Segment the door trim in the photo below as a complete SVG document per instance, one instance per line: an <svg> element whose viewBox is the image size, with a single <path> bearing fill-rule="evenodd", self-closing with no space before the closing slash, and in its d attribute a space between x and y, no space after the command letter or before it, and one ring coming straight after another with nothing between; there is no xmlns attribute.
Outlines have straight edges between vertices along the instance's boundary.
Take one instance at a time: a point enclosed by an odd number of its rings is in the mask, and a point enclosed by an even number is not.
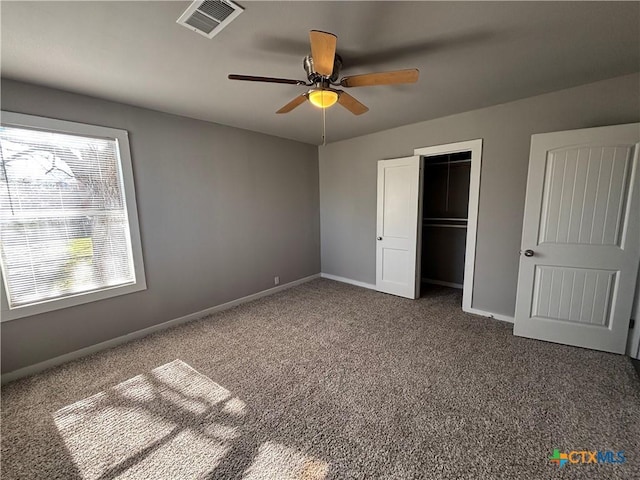
<svg viewBox="0 0 640 480"><path fill-rule="evenodd" d="M630 330L627 345L626 354L635 359L640 360L640 266L639 269L636 281L635 296L631 317L636 323L634 328Z"/></svg>
<svg viewBox="0 0 640 480"><path fill-rule="evenodd" d="M414 149L414 154L422 157L467 151L471 151L471 163L467 230L462 307L463 311L473 313L472 308L474 278L479 198L482 151L483 138L472 140L419 148ZM419 264L416 267L419 272L421 266ZM422 218L418 218L419 226Z"/></svg>

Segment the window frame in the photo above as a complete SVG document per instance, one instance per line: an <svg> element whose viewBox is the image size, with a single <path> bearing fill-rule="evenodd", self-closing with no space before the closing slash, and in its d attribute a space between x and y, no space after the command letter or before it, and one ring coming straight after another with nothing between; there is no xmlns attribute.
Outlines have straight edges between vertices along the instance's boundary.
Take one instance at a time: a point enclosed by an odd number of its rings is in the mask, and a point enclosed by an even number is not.
<svg viewBox="0 0 640 480"><path fill-rule="evenodd" d="M8 285L3 272L0 284L1 322L9 321L127 294L147 289L134 183L134 179L128 134L126 130L74 122L13 112L0 111L0 125L5 126L42 130L50 132L115 140L120 162L125 208L128 222L135 278L135 282L120 286L113 286L90 292L84 292L60 298L56 298L10 308L7 295Z"/></svg>

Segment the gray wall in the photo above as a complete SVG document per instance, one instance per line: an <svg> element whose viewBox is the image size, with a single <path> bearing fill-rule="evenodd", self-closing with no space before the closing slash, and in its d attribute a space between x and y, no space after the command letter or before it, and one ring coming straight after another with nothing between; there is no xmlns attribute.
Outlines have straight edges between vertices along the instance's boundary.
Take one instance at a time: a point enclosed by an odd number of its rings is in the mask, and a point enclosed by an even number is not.
<svg viewBox="0 0 640 480"><path fill-rule="evenodd" d="M282 284L320 272L318 165L318 147L265 135L7 80L2 80L1 109L129 130L148 290L49 313L2 323L2 372L10 371L273 287L273 277L279 274Z"/></svg>
<svg viewBox="0 0 640 480"><path fill-rule="evenodd" d="M512 316L514 312L519 255L530 141L531 134L640 121L640 75L634 74L509 103L406 126L331 144L320 148L320 191L322 272L368 283L375 283L376 184L377 160L412 155L414 148L480 138L484 138L481 177L473 307L491 312Z"/></svg>

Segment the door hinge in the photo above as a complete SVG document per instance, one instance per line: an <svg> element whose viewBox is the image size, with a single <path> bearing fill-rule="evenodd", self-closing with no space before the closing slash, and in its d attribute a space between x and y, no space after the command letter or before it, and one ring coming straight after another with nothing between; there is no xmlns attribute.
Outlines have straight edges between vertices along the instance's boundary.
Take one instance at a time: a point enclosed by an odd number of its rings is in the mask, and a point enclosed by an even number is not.
<svg viewBox="0 0 640 480"><path fill-rule="evenodd" d="M630 319L629 328L629 329L633 329L635 326L635 320L634 318Z"/></svg>

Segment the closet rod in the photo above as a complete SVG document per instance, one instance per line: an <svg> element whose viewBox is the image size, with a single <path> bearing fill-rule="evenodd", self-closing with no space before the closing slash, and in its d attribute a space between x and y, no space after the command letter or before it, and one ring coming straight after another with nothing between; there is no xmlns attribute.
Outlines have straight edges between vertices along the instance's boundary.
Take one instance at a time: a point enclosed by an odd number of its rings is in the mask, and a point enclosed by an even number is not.
<svg viewBox="0 0 640 480"><path fill-rule="evenodd" d="M436 227L455 228L462 228L466 229L467 227L466 225L462 225L442 224L424 224L423 227Z"/></svg>
<svg viewBox="0 0 640 480"><path fill-rule="evenodd" d="M466 222L469 220L466 218L454 218L434 217L426 217L422 220L429 221L458 221L462 222L462 221Z"/></svg>
<svg viewBox="0 0 640 480"><path fill-rule="evenodd" d="M428 168L428 166L439 165L455 164L464 163L469 163L472 161L469 159L467 160L457 160L453 161L431 162L426 162L425 164Z"/></svg>

